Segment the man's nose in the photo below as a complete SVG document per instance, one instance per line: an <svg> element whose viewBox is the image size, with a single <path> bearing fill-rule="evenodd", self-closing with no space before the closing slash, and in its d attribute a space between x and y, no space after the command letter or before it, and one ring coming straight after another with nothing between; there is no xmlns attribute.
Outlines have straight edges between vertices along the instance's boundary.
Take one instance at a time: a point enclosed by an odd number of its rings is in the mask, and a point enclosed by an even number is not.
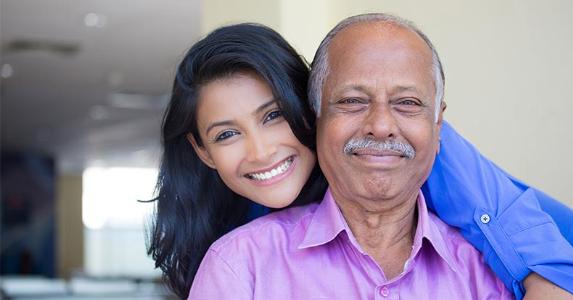
<svg viewBox="0 0 573 300"><path fill-rule="evenodd" d="M363 131L364 135L372 136L375 138L384 139L394 137L396 136L398 128L397 123L395 117L392 113L390 105L386 103L372 103L369 108L364 122Z"/></svg>
<svg viewBox="0 0 573 300"><path fill-rule="evenodd" d="M247 160L250 162L265 162L270 160L270 159L277 150L276 143L274 143L272 137L265 136L262 134L252 134L248 139Z"/></svg>

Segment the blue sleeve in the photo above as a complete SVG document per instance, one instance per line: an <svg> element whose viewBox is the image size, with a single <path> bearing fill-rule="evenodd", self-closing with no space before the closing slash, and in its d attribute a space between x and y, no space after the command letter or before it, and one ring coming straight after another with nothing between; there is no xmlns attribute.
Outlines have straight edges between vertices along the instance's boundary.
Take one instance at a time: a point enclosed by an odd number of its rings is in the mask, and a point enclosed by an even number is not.
<svg viewBox="0 0 573 300"><path fill-rule="evenodd" d="M465 238L481 251L487 263L509 289L514 291L517 299L523 298L522 281L530 272L534 272L573 294L573 213L571 209L545 194L530 187L509 175L479 153L477 149L462 137L448 124L444 121L441 136L441 148L429 178L422 188L430 208L435 211L442 220L451 225L459 228Z"/></svg>

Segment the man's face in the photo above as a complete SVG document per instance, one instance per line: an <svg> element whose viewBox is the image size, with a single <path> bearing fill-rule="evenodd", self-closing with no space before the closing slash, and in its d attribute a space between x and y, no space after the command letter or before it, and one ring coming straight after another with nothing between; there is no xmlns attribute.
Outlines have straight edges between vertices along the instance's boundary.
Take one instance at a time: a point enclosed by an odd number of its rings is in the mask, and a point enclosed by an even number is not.
<svg viewBox="0 0 573 300"><path fill-rule="evenodd" d="M328 57L330 70L324 85L320 116L317 123L317 150L320 165L330 185L335 199L358 201L365 205L381 200L399 200L404 201L414 199L430 171L439 146L439 136L442 114L435 121L435 90L432 72L432 58L431 51L422 39L415 33L395 25L380 23L365 23L350 26L339 33L329 46ZM391 143L373 148L359 144L363 141Z"/></svg>

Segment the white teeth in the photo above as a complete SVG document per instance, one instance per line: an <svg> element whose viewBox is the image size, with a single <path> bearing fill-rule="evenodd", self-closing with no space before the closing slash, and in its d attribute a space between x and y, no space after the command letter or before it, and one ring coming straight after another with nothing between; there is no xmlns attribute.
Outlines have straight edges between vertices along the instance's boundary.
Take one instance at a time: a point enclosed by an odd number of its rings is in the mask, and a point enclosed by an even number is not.
<svg viewBox="0 0 573 300"><path fill-rule="evenodd" d="M249 178L262 181L264 180L268 180L287 171L291 165L293 161L293 160L292 156L286 160L280 165L278 167L266 172L262 173L252 173L245 175Z"/></svg>

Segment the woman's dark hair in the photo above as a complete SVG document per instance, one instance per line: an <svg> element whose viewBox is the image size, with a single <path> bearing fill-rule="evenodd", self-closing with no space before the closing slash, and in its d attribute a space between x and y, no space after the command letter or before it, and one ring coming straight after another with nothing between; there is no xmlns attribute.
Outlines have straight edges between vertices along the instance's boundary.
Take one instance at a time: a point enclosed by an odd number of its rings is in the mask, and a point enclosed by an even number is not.
<svg viewBox="0 0 573 300"><path fill-rule="evenodd" d="M210 245L217 239L229 231L247 222L247 212L251 201L231 191L223 182L216 171L210 168L201 161L185 136L191 133L200 146L202 144L197 127L197 110L199 90L211 81L246 72L256 74L268 84L295 136L308 148L315 151L315 117L306 100L307 84L309 73L307 65L290 45L274 30L258 24L238 24L217 29L191 47L178 67L169 104L164 115L162 127L163 154L158 178L155 219L149 232L149 243L148 252L155 261L155 265L162 270L168 286L181 298L186 298L200 263ZM293 205L300 205L321 200L327 184L317 165Z"/></svg>

